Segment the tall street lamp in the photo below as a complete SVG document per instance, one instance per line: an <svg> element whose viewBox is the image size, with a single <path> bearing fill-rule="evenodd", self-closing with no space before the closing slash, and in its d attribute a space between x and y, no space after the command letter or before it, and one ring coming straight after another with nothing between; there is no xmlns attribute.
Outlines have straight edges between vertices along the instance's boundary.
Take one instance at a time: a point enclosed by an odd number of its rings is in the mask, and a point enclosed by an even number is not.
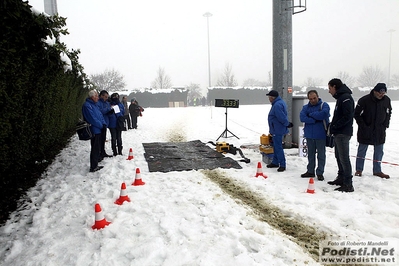
<svg viewBox="0 0 399 266"><path fill-rule="evenodd" d="M391 60L391 51L392 37L392 33L396 31L394 29L390 29L388 32L390 33L390 42L389 57L388 75L388 84L389 86L391 82L390 81L390 76Z"/></svg>
<svg viewBox="0 0 399 266"><path fill-rule="evenodd" d="M207 29L208 45L208 69L209 83L209 87L211 87L211 78L210 61L210 49L209 32L209 17L213 16L212 15L210 12L206 12L206 13L202 15L207 18Z"/></svg>

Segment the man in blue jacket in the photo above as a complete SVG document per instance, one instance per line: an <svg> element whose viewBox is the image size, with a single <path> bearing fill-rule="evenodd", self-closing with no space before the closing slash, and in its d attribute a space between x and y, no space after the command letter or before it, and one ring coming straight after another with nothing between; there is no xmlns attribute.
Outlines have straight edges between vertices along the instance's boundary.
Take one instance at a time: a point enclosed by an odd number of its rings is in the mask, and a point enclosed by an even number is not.
<svg viewBox="0 0 399 266"><path fill-rule="evenodd" d="M98 164L100 153L100 147L101 133L102 129L108 127L99 108L97 104L99 99L99 96L96 90L90 90L88 96L88 97L83 105L82 109L82 113L84 118L91 126L91 131L94 136L91 140L90 165L90 172L95 172L103 168L103 166L98 166Z"/></svg>
<svg viewBox="0 0 399 266"><path fill-rule="evenodd" d="M319 181L324 181L324 169L326 161L325 147L326 145L326 131L325 126L329 125L330 108L328 104L318 97L318 94L316 90L310 90L307 94L309 102L308 104L304 105L300 113L300 118L301 122L305 123L304 130L304 136L306 140L308 152L308 159L307 172L300 176L304 178L311 177L315 177L315 171L316 163L315 159L317 151L317 163L316 174Z"/></svg>
<svg viewBox="0 0 399 266"><path fill-rule="evenodd" d="M107 126L109 125L109 119L110 115L113 115L113 110L108 100L109 96L108 92L104 90L102 90L99 95L99 99L98 104L100 111L101 112L103 116ZM103 128L101 134L100 152L100 156L99 161L106 157L113 157L112 155L108 155L105 150L105 144L106 140L107 128Z"/></svg>
<svg viewBox="0 0 399 266"><path fill-rule="evenodd" d="M274 153L272 162L266 166L269 168L278 168L277 171L282 172L286 170L286 161L283 149L282 141L284 136L289 132L288 128L292 127L294 125L288 121L288 115L286 103L283 100L279 95L278 91L272 89L267 95L272 106L269 112L268 116L269 132L272 136Z"/></svg>
<svg viewBox="0 0 399 266"><path fill-rule="evenodd" d="M340 187L335 189L336 191L347 192L353 192L354 188L352 182L352 169L349 152L350 146L350 140L353 133L354 103L354 101L351 95L352 91L338 78L334 78L328 82L329 92L336 100L336 104L332 120L330 126L330 133L334 136L335 148L335 155L338 167L338 177L333 181L329 181L328 184L333 185L339 185Z"/></svg>

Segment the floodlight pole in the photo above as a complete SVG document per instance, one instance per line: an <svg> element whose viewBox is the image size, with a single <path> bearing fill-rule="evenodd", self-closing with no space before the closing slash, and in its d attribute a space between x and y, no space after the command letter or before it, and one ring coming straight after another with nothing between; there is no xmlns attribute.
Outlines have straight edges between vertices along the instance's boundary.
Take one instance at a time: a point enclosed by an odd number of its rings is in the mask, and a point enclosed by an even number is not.
<svg viewBox="0 0 399 266"><path fill-rule="evenodd" d="M273 82L273 89L278 91L282 99L287 103L288 119L291 123L292 119L292 71L292 5L291 7L292 1L273 0ZM285 148L291 148L292 144L292 134L287 134L285 138Z"/></svg>
<svg viewBox="0 0 399 266"><path fill-rule="evenodd" d="M58 14L57 4L57 0L44 0L44 9L46 14L53 16Z"/></svg>
<svg viewBox="0 0 399 266"><path fill-rule="evenodd" d="M207 18L207 32L208 48L208 71L209 83L209 87L211 87L211 78L210 61L210 46L209 29L209 17L213 16L212 15L210 12L206 12L206 13L202 15Z"/></svg>
<svg viewBox="0 0 399 266"><path fill-rule="evenodd" d="M390 33L390 42L389 57L388 75L388 88L391 85L390 78L391 61L391 55L392 39L392 33L396 31L394 29L390 29L388 32Z"/></svg>

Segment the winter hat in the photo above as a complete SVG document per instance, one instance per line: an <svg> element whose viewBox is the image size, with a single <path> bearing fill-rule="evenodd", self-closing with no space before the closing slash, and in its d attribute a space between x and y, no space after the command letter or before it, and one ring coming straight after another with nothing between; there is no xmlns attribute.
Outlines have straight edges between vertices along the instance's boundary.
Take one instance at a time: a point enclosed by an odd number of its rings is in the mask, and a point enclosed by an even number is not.
<svg viewBox="0 0 399 266"><path fill-rule="evenodd" d="M387 92L387 88L385 83L378 83L373 89L373 91L376 91L380 93L385 93Z"/></svg>
<svg viewBox="0 0 399 266"><path fill-rule="evenodd" d="M274 90L269 91L266 95L267 96L278 97L279 95L278 91Z"/></svg>
<svg viewBox="0 0 399 266"><path fill-rule="evenodd" d="M118 93L114 93L111 95L111 99L113 99L118 98L119 100L119 94Z"/></svg>

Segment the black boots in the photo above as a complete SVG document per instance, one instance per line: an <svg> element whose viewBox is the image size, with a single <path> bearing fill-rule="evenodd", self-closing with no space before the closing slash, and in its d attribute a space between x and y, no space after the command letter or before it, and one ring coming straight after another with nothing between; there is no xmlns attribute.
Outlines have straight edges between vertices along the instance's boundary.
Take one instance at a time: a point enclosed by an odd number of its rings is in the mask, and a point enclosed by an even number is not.
<svg viewBox="0 0 399 266"><path fill-rule="evenodd" d="M337 177L334 181L330 181L326 182L330 185L334 185L341 186L343 185L343 178L339 176L337 176Z"/></svg>
<svg viewBox="0 0 399 266"><path fill-rule="evenodd" d="M354 187L351 185L343 185L338 188L334 189L335 191L346 192L354 192Z"/></svg>

